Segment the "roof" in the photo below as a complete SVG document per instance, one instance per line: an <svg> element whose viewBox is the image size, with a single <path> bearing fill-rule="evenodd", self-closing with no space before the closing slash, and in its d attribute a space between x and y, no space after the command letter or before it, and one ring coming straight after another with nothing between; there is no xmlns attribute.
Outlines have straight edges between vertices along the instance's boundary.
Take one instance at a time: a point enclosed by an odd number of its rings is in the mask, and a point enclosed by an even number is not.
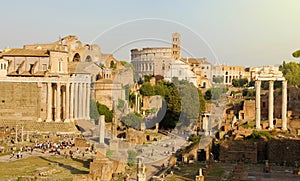
<svg viewBox="0 0 300 181"><path fill-rule="evenodd" d="M181 60L188 63L193 64L211 64L205 59L207 58L182 58L179 60Z"/></svg>
<svg viewBox="0 0 300 181"><path fill-rule="evenodd" d="M71 73L75 73L92 74L97 74L100 70L101 69L98 65L93 62L68 62L68 72Z"/></svg>
<svg viewBox="0 0 300 181"><path fill-rule="evenodd" d="M46 50L35 50L29 49L13 48L15 49L10 49L9 51L1 53L0 55L1 57L6 56L17 56L34 57L49 57L49 52Z"/></svg>

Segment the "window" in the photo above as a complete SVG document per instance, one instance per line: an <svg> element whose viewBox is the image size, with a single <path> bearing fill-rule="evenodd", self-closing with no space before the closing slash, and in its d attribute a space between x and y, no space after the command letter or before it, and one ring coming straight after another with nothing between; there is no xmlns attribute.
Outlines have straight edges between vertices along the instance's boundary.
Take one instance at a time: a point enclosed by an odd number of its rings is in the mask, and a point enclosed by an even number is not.
<svg viewBox="0 0 300 181"><path fill-rule="evenodd" d="M1 62L1 70L3 70L3 64Z"/></svg>
<svg viewBox="0 0 300 181"><path fill-rule="evenodd" d="M6 64L4 64L4 70L6 70Z"/></svg>
<svg viewBox="0 0 300 181"><path fill-rule="evenodd" d="M33 74L34 72L33 73L34 65L35 64L30 64L30 69L29 70L30 74Z"/></svg>
<svg viewBox="0 0 300 181"><path fill-rule="evenodd" d="M47 69L47 64L42 64L42 71L46 71Z"/></svg>
<svg viewBox="0 0 300 181"><path fill-rule="evenodd" d="M57 62L59 63L58 66L58 71L61 72L62 70L62 62L61 61Z"/></svg>

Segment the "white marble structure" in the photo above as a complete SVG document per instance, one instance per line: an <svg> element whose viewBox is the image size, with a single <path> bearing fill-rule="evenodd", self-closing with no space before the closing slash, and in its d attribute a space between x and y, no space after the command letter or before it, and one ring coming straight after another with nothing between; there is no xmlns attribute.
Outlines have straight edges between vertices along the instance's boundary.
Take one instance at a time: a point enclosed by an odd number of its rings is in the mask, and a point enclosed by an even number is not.
<svg viewBox="0 0 300 181"><path fill-rule="evenodd" d="M180 60L175 60L170 63L170 70L164 75L165 79L171 82L172 82L172 79L176 77L179 80L186 80L189 82L194 83L192 84L196 87L198 87L197 82L197 78L196 74L192 71L190 70L190 66L182 61Z"/></svg>
<svg viewBox="0 0 300 181"><path fill-rule="evenodd" d="M260 120L261 122L261 112L260 97L261 81L269 81L269 105L268 109L269 111L268 115L269 125L269 129L273 129L274 127L273 123L274 105L274 81L282 81L282 129L283 131L287 130L287 82L283 76L282 72L280 71L279 71L278 67L270 66L268 67L260 67L262 68L256 70L255 84L256 96L255 111L256 109L256 129L259 130L261 129Z"/></svg>
<svg viewBox="0 0 300 181"><path fill-rule="evenodd" d="M45 87L44 93L46 94L45 102L47 106L46 111L46 118L39 117L38 120L49 122L68 122L73 121L78 119L82 119L89 120L90 118L89 113L90 91L91 79L89 75L82 75L74 75L70 78L62 77L0 77L0 82L29 83L37 83L42 89ZM75 91L79 89L81 91ZM81 109L83 111L77 111Z"/></svg>

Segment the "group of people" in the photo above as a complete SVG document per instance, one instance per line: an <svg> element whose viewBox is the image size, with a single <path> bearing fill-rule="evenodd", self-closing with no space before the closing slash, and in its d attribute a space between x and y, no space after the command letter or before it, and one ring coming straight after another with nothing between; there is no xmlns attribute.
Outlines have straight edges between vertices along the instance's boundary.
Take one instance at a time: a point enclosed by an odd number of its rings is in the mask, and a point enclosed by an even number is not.
<svg viewBox="0 0 300 181"><path fill-rule="evenodd" d="M17 154L13 153L15 152L13 151L10 157L10 159L14 158L16 156L17 159L24 157L23 156L20 150Z"/></svg>

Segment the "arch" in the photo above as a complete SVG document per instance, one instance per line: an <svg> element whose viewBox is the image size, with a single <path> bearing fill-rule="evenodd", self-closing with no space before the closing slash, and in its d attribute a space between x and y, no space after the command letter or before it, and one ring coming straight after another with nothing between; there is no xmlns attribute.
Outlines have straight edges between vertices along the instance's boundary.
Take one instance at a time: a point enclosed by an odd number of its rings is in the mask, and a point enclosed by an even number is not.
<svg viewBox="0 0 300 181"><path fill-rule="evenodd" d="M82 44L81 41L76 41L75 43L75 47L76 49L81 48L82 48Z"/></svg>
<svg viewBox="0 0 300 181"><path fill-rule="evenodd" d="M92 62L92 59L90 55L88 55L85 60L87 62Z"/></svg>
<svg viewBox="0 0 300 181"><path fill-rule="evenodd" d="M73 58L73 62L79 62L80 61L80 57L79 53L76 53Z"/></svg>

